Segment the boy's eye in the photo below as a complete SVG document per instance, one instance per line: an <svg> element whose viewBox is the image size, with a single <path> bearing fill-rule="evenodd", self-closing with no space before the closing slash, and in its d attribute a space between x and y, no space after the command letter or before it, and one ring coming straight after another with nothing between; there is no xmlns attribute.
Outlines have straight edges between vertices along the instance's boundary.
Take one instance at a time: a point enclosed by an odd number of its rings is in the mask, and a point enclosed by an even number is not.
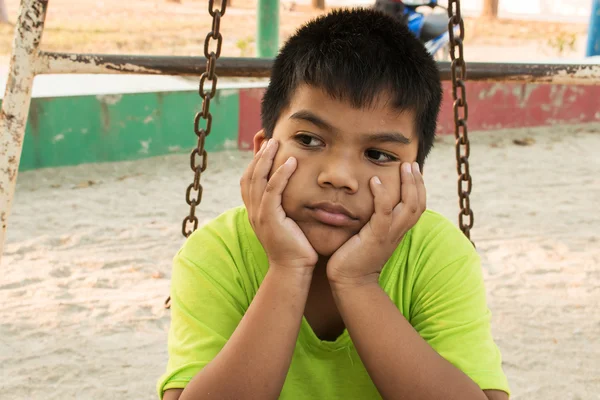
<svg viewBox="0 0 600 400"><path fill-rule="evenodd" d="M309 135L305 134L298 134L300 135L296 135L296 140L301 144L307 147L315 147L320 146L323 142L319 139Z"/></svg>
<svg viewBox="0 0 600 400"><path fill-rule="evenodd" d="M398 161L398 158L386 153L376 150L367 150L365 153L368 158L375 162L380 163Z"/></svg>

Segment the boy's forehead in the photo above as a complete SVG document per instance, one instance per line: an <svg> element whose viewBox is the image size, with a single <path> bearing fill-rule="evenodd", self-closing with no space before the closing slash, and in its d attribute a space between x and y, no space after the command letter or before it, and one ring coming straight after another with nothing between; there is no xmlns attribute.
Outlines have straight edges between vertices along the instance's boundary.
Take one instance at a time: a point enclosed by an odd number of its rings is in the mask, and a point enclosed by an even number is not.
<svg viewBox="0 0 600 400"><path fill-rule="evenodd" d="M305 84L301 84L294 91L288 107L283 111L282 119L301 119L294 117L299 115L308 116L315 116L322 120L335 129L342 131L351 131L356 129L365 132L387 130L402 130L405 136L414 136L414 112L410 110L399 110L393 107L392 95L383 91L370 102L365 102L366 107L357 107L344 98L335 98L323 89Z"/></svg>
<svg viewBox="0 0 600 400"><path fill-rule="evenodd" d="M393 108L393 99L392 94L384 91L379 92L374 99L365 99L364 104L360 106L355 105L342 93L334 95L330 94L323 88L318 87L306 84L300 84L293 92L290 100L290 105L298 107L309 105L321 105L325 103L330 104L337 103L345 108L352 108L358 111L362 109L375 110L384 110L391 113L400 113L401 111Z"/></svg>

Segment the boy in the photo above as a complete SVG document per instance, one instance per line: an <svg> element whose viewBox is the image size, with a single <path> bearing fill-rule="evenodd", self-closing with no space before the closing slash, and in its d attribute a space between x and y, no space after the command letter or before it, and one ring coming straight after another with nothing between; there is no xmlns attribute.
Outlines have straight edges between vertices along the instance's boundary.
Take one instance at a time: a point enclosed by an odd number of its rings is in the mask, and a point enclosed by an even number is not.
<svg viewBox="0 0 600 400"><path fill-rule="evenodd" d="M375 10L335 11L304 26L285 45L276 60L262 106L263 129L254 137L255 156L240 181L245 206L230 210L194 233L175 257L172 278L172 321L169 339L169 365L157 388L163 399L376 399L508 399L508 387L498 350L491 337L490 322L478 256L469 241L447 219L426 209L426 195L421 168L432 145L442 93L437 67L423 47L402 24Z"/></svg>

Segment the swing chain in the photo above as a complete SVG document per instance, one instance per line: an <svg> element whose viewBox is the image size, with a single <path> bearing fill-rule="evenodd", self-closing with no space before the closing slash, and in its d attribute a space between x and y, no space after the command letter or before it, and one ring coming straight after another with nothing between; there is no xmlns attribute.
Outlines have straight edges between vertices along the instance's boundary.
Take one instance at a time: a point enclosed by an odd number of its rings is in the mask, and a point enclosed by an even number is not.
<svg viewBox="0 0 600 400"><path fill-rule="evenodd" d="M190 167L194 173L193 181L186 190L186 201L190 208L189 215L184 218L182 226L182 233L185 238L189 237L198 227L199 220L195 214L196 208L202 201L203 188L200 182L202 172L207 169L207 153L205 149L205 139L211 133L212 125L212 115L210 111L210 103L216 94L218 78L215 72L217 60L221 54L223 37L220 31L221 17L226 13L227 0L221 0L221 9L215 9L215 0L208 0L208 10L213 19L211 31L207 34L204 44L204 54L207 60L206 71L202 73L199 83L199 95L203 101L201 111L196 114L194 120L194 132L198 138L197 145L190 154ZM216 50L209 50L214 42ZM207 126L202 127L202 119Z"/></svg>
<svg viewBox="0 0 600 400"><path fill-rule="evenodd" d="M462 232L470 239L470 231L474 224L474 215L470 205L470 197L472 186L472 179L469 166L470 145L467 126L468 114L468 106L466 96L466 65L463 53L463 43L465 35L464 22L461 13L460 0L448 0L448 29L450 45L452 91L455 128L455 140L458 181L458 192L460 209L459 216L459 226ZM458 33L454 32L457 27Z"/></svg>
<svg viewBox="0 0 600 400"><path fill-rule="evenodd" d="M193 182L187 187L185 196L186 202L190 207L190 212L184 219L182 225L182 235L187 238L198 228L199 220L195 214L196 208L202 201L203 188L200 182L201 174L207 169L207 153L205 149L205 141L212 128L212 115L210 111L210 103L216 94L218 78L215 72L217 60L221 54L223 38L220 32L221 17L226 13L227 0L221 0L221 9L215 9L215 0L208 0L208 12L213 18L211 31L207 34L204 44L204 54L207 60L206 71L200 76L199 85L199 95L202 100L201 111L194 116L194 132L198 138L197 145L190 154L190 167L194 173ZM171 303L171 296L166 299L164 306L169 310ZM216 43L216 50L210 50L212 42ZM201 127L201 120L205 120L206 128ZM205 87L208 80L210 84L209 91Z"/></svg>

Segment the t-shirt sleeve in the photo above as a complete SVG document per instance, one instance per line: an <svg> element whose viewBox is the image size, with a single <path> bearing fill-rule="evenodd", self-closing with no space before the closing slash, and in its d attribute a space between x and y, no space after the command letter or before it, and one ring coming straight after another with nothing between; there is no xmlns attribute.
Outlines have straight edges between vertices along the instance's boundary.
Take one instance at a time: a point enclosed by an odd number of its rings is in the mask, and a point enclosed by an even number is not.
<svg viewBox="0 0 600 400"><path fill-rule="evenodd" d="M244 281L237 269L243 254L239 247L239 241L231 233L236 227L226 226L235 223L222 217L193 233L174 258L171 281L171 323L168 339L169 358L166 372L160 379L157 385L158 394L161 399L165 390L173 388L184 388L191 379L219 353L238 325L248 307L249 301Z"/></svg>
<svg viewBox="0 0 600 400"><path fill-rule="evenodd" d="M491 335L491 313L486 302L486 294L479 256L471 244L462 233L448 221L443 227L430 231L423 243L427 243L419 255L421 269L413 290L413 299L410 315L411 323L423 338L442 356L466 374L484 390L500 390L510 393L508 383L502 368L501 354Z"/></svg>

